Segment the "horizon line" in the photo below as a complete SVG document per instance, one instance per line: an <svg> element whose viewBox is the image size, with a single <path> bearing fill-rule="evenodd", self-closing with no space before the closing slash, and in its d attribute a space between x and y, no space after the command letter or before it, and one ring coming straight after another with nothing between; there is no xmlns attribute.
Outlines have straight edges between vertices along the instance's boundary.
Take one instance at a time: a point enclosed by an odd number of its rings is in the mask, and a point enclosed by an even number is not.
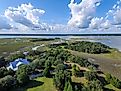
<svg viewBox="0 0 121 91"><path fill-rule="evenodd" d="M32 34L19 34L15 33L17 34L0 34L0 36L121 36L121 32L119 35L119 33L115 33L107 34L109 33L103 34L98 33L100 34L92 34L86 33L88 34L84 33L86 34L58 34L60 33L56 34L34 34L36 33Z"/></svg>

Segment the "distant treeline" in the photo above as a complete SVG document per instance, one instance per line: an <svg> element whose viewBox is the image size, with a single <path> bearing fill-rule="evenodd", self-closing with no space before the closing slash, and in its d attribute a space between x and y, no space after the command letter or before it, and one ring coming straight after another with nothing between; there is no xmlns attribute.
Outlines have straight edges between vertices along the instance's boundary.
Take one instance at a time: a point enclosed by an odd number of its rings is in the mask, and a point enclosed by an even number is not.
<svg viewBox="0 0 121 91"><path fill-rule="evenodd" d="M43 41L52 41L56 39L60 39L58 38L39 38L37 39L31 39L30 42L34 42Z"/></svg>

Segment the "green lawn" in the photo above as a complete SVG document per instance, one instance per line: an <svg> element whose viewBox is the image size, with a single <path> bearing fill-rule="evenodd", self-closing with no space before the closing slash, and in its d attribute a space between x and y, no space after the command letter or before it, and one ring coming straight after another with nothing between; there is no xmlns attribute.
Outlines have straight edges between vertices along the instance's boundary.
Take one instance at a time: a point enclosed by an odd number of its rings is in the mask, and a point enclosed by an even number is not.
<svg viewBox="0 0 121 91"><path fill-rule="evenodd" d="M42 82L42 85L35 87L27 89L27 91L56 91L56 90L53 84L53 80L54 79L50 78L41 77L34 80Z"/></svg>
<svg viewBox="0 0 121 91"><path fill-rule="evenodd" d="M41 77L39 77L31 81L27 84L25 86L12 89L9 91L57 91L54 85L53 84L53 79L51 78Z"/></svg>

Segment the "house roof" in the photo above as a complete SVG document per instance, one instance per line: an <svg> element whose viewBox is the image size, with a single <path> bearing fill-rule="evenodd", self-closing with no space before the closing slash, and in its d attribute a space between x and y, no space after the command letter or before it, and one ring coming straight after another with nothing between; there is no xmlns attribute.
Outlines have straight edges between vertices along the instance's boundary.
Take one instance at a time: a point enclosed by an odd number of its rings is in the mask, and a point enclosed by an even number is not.
<svg viewBox="0 0 121 91"><path fill-rule="evenodd" d="M22 64L29 64L29 60L28 62L27 59L17 58L19 59L17 59L12 62L10 62L9 67L10 65L12 70L13 68L13 70L18 68L18 66L20 66Z"/></svg>

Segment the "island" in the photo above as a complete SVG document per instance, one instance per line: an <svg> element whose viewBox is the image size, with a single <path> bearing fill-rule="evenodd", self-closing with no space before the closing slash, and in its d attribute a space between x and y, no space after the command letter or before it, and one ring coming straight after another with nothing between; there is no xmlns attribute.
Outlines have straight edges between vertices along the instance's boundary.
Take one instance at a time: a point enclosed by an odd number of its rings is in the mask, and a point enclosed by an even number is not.
<svg viewBox="0 0 121 91"><path fill-rule="evenodd" d="M69 40L58 38L49 38L51 39L43 38L8 38L4 39L0 39L0 90L3 91L57 91L120 91L121 89L121 81L120 70L121 56L121 52L118 50L102 43L101 42L91 41L87 39L81 39L79 40L70 38Z"/></svg>

